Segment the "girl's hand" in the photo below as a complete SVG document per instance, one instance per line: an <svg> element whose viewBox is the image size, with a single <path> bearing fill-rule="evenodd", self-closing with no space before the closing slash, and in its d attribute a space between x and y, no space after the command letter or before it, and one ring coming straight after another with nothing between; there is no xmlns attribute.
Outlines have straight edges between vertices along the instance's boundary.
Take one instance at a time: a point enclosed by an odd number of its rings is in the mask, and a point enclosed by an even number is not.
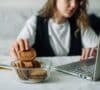
<svg viewBox="0 0 100 90"><path fill-rule="evenodd" d="M81 54L80 60L87 60L89 58L87 57L91 57L95 58L96 56L97 51L96 48L84 48L82 51L82 56Z"/></svg>
<svg viewBox="0 0 100 90"><path fill-rule="evenodd" d="M11 45L10 50L10 55L11 57L16 59L17 57L17 52L19 51L28 50L29 48L29 43L27 39L19 39L17 40Z"/></svg>

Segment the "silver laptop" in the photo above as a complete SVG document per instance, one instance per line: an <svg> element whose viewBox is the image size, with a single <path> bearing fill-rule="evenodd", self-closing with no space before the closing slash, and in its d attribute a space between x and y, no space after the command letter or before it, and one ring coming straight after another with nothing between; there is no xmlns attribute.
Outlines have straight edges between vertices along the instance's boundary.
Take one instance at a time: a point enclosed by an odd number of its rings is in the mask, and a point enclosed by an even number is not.
<svg viewBox="0 0 100 90"><path fill-rule="evenodd" d="M69 64L61 65L54 68L58 71L59 71L69 74L80 77L85 79L94 80L95 80L95 81L100 79L100 43L99 43L97 51L97 54L95 59L91 58L89 60L74 62Z"/></svg>

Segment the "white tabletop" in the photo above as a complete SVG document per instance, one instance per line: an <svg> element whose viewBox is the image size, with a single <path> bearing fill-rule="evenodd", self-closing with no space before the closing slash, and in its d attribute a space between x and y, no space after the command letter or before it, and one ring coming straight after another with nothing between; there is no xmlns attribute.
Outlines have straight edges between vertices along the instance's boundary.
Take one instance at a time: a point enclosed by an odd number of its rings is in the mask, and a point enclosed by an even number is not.
<svg viewBox="0 0 100 90"><path fill-rule="evenodd" d="M11 70L0 70L0 90L99 90L100 88L100 81L90 81L83 79L70 75L66 74L53 70L52 69L51 75L48 81L39 83L32 84L28 84L22 83L16 80L14 76L14 75ZM63 64L68 63L79 60L79 57L45 57L40 59L48 59L52 60L54 67L55 65L59 65ZM6 60L6 63L10 63L7 61L11 59L7 56L1 56L0 58L0 62L4 61L5 62Z"/></svg>

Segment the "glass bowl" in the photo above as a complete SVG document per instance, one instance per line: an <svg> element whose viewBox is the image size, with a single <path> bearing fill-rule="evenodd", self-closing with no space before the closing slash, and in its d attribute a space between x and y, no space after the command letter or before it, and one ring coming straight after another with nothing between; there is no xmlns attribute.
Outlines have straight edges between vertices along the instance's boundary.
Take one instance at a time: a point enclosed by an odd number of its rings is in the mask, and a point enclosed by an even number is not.
<svg viewBox="0 0 100 90"><path fill-rule="evenodd" d="M14 60L16 61L12 61L11 64L13 66L13 70L15 75L13 76L16 76L17 79L24 83L35 83L44 81L48 79L50 75L50 73L52 62L49 60L34 60L37 61L40 63L40 66L36 66L35 64L35 67L29 67L28 63L29 65L29 62L24 62L28 65L27 66L26 68L25 65L22 64L22 61L18 60Z"/></svg>

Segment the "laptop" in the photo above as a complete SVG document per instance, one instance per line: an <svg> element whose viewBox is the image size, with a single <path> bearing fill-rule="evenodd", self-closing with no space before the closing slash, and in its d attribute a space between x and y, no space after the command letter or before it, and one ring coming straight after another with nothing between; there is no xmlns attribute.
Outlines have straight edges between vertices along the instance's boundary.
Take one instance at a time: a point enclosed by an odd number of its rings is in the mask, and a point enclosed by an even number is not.
<svg viewBox="0 0 100 90"><path fill-rule="evenodd" d="M97 54L95 60L94 58L90 58L87 60L79 61L67 64L58 66L55 67L56 70L59 71L69 74L79 77L90 80L92 80L96 81L100 79L100 42L97 49Z"/></svg>

